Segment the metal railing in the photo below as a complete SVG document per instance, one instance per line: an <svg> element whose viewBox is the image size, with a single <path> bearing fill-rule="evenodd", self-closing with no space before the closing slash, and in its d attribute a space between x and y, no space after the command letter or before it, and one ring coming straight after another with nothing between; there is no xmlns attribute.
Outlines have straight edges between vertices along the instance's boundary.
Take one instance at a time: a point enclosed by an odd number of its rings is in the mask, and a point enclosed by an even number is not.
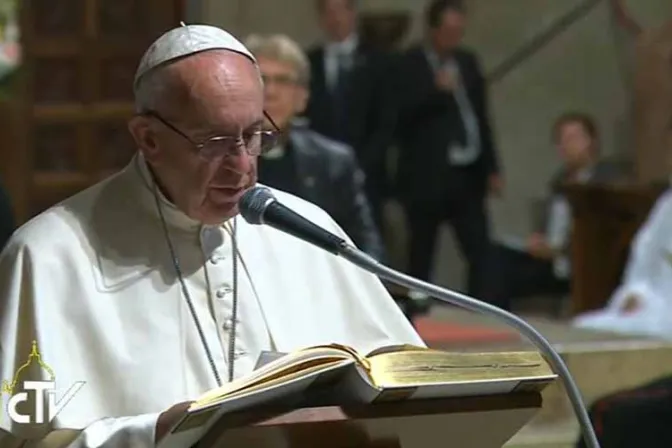
<svg viewBox="0 0 672 448"><path fill-rule="evenodd" d="M604 0L585 0L569 11L557 19L545 30L525 43L511 55L489 72L486 76L488 83L493 84L500 81L519 66L543 49L559 35L588 14Z"/></svg>

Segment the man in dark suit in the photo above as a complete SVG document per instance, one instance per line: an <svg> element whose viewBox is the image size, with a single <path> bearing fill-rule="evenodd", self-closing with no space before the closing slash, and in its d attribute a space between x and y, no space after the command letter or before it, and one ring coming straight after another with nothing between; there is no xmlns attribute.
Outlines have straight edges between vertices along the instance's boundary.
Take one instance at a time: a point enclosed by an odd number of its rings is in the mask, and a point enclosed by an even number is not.
<svg viewBox="0 0 672 448"><path fill-rule="evenodd" d="M476 55L461 46L465 20L462 4L454 0L433 0L426 11L427 40L410 49L401 57L397 87L399 106L399 117L397 130L400 152L397 176L397 192L406 210L410 233L409 268L410 274L425 280L429 278L433 261L438 229L441 223L449 221L468 266L467 292L478 297L482 290L483 277L489 250L489 223L486 200L489 193L499 193L502 187L499 165L491 131L487 102L487 88Z"/></svg>
<svg viewBox="0 0 672 448"><path fill-rule="evenodd" d="M391 141L395 115L391 106L394 99L390 91L391 86L389 72L391 58L383 52L375 49L359 38L357 31L357 9L356 0L317 0L316 5L320 23L327 41L308 50L311 74L310 97L305 113L312 129L328 137L345 143L353 147L367 178L366 191L373 208L376 221L381 225L382 202L387 193L386 153Z"/></svg>
<svg viewBox="0 0 672 448"><path fill-rule="evenodd" d="M278 145L259 158L258 173L260 182L290 193L314 203L328 212L360 248L376 259L382 257L383 250L381 238L374 223L368 201L364 192L364 175L358 164L353 150L348 146L309 129L305 121L294 117L305 108L309 94L307 87L310 75L307 59L299 46L286 36L277 35L269 37L251 36L245 44L257 58L265 87L265 110L282 133L282 138Z"/></svg>
<svg viewBox="0 0 672 448"><path fill-rule="evenodd" d="M612 182L624 173L616 164L599 160L599 139L597 127L593 119L586 114L572 112L561 115L556 121L552 129L552 138L563 164L551 181L549 194L545 206L545 215L539 224L539 228L523 242L507 241L494 245L486 280L486 292L482 298L504 309L510 309L511 300L537 294L554 294L561 295L569 292L570 284L570 273L569 252L571 225L571 210L562 190L563 185L570 183L599 183Z"/></svg>

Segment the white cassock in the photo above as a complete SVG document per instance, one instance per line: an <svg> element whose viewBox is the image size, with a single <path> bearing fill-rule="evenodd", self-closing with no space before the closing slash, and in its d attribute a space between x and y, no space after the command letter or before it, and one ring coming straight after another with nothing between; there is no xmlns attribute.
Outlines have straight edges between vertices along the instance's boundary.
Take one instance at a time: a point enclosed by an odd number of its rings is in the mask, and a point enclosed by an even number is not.
<svg viewBox="0 0 672 448"><path fill-rule="evenodd" d="M0 258L0 379L10 381L27 358L35 339L42 360L54 373L57 389L63 391L78 380L86 383L49 425L16 425L4 411L0 420L0 447L7 448L22 446L20 438L35 439L49 432L44 447L153 447L157 414L177 403L194 399L217 384L183 294L157 210L151 179L143 159L138 155L123 171L41 214L19 229ZM365 352L390 344L424 344L378 279L341 259L269 227L249 225L238 216L236 236L239 253L237 291L239 303L234 361L236 378L252 372L261 351L290 352L307 346L339 342ZM227 375L233 287L231 225L205 226L189 218L161 198L162 207L187 288L218 371L225 382ZM278 200L319 225L345 238L344 233L323 210L289 194L275 191ZM38 368L27 379L48 379L49 374Z"/></svg>
<svg viewBox="0 0 672 448"><path fill-rule="evenodd" d="M576 326L624 333L646 335L672 339L672 191L667 190L657 201L644 225L640 228L633 242L623 281L614 293L604 309L585 313L576 317L573 322ZM627 313L620 311L629 296L636 296L640 301L640 306L637 310Z"/></svg>

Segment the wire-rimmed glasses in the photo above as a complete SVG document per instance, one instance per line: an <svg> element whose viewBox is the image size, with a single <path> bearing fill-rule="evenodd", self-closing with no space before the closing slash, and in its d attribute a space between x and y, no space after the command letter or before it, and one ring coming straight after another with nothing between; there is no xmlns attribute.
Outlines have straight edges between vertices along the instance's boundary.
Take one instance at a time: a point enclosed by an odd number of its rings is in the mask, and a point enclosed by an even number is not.
<svg viewBox="0 0 672 448"><path fill-rule="evenodd" d="M236 154L240 146L251 156L258 156L272 149L277 142L280 131L270 116L264 110L264 115L269 121L274 130L257 130L246 133L240 136L217 136L211 137L202 142L197 142L167 120L162 117L158 112L151 110L146 110L142 115L153 117L165 126L191 143L203 159L211 160L220 156Z"/></svg>

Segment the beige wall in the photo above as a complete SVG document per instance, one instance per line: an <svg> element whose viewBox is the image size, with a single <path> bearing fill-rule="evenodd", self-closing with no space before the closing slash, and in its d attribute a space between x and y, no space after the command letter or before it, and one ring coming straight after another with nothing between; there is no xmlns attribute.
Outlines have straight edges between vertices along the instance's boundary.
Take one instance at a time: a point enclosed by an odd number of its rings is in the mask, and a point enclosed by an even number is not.
<svg viewBox="0 0 672 448"><path fill-rule="evenodd" d="M603 0L591 13L576 23L533 57L491 88L492 113L508 187L504 198L493 200L491 205L496 233L524 234L528 229L530 200L543 192L548 178L557 167L558 161L548 138L548 130L554 116L567 109L584 109L597 117L603 134L604 152L610 154L629 150L629 138L628 39L614 28L607 1ZM486 71L496 66L524 43L546 29L550 23L579 4L583 0L470 0L469 5L471 22L467 40L480 54ZM202 21L222 26L239 35L252 31L263 32L286 32L305 45L319 39L319 32L315 24L312 0L201 0ZM629 0L627 4L639 22L648 27L660 25L666 18L672 17L672 0ZM462 269L451 238L447 232L441 246L436 281L454 286L459 285ZM409 38L416 38L422 35L421 16L424 2L416 0L362 0L363 8L369 10L392 9L410 11L415 19Z"/></svg>

